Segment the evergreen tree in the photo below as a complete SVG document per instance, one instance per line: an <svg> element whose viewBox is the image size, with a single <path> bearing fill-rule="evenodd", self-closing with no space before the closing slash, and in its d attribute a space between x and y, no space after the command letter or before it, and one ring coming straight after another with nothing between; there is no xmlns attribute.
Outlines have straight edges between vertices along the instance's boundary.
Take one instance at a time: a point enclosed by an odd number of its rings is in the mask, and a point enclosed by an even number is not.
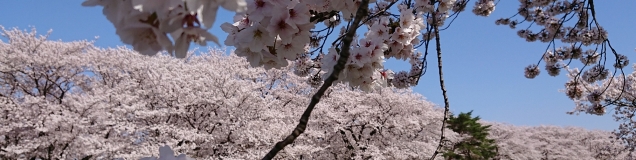
<svg viewBox="0 0 636 160"><path fill-rule="evenodd" d="M446 147L446 151L443 156L447 159L464 159L468 160L479 159L490 159L494 158L497 154L497 147L493 139L488 139L490 125L483 126L477 121L481 119L478 116L473 118L471 117L472 111L466 113L461 113L457 116L453 115L448 119L448 123L447 127L457 133L462 137L465 137L462 140L451 145Z"/></svg>

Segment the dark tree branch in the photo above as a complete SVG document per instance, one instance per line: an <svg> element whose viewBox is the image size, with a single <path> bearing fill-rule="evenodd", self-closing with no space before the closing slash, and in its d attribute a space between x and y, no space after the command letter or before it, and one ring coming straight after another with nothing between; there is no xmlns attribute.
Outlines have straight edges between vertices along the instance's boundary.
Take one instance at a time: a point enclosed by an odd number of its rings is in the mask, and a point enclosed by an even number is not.
<svg viewBox="0 0 636 160"><path fill-rule="evenodd" d="M315 106L319 103L320 99L324 94L329 87L338 79L338 76L345 67L347 61L349 56L349 49L356 31L360 23L365 14L366 16L369 0L362 0L358 9L352 25L347 32L343 40L343 45L341 46L340 57L334 67L333 73L326 79L324 83L314 95L313 95L309 105L303 113L299 121L299 123L295 128L291 134L287 136L284 140L277 143L263 158L263 160L269 160L275 157L277 153L281 150L286 146L290 144L305 131L310 116Z"/></svg>
<svg viewBox="0 0 636 160"><path fill-rule="evenodd" d="M445 127L448 116L450 106L443 76L442 63L442 57L441 46L440 41L439 28L437 24L437 19L434 11L433 14L433 28L435 36L436 43L436 47L438 63L438 69L440 86L444 100L445 107L444 108L444 115L442 123L441 130L440 140L438 146L436 150L430 159L431 160L433 160L440 151L440 150L443 146L443 142L445 138L444 135Z"/></svg>

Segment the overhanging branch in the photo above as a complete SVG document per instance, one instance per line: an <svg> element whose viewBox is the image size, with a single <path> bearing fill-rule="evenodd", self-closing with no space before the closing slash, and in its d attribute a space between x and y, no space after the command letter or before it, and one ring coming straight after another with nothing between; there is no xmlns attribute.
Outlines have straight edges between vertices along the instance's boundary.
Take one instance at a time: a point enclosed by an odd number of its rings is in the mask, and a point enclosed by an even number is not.
<svg viewBox="0 0 636 160"><path fill-rule="evenodd" d="M284 149L284 147L290 144L305 131L310 115L314 108L319 102L321 98L329 87L338 79L338 76L345 67L347 61L350 53L349 52L350 46L352 42L357 29L360 24L362 18L366 15L368 6L369 0L362 0L358 9L356 15L352 24L349 28L343 40L343 44L340 51L340 57L334 67L333 73L326 79L324 83L319 89L312 97L310 103L303 113L300 119L298 124L290 135L289 135L283 140L275 144L275 145L263 158L263 160L269 160L275 157L280 150Z"/></svg>

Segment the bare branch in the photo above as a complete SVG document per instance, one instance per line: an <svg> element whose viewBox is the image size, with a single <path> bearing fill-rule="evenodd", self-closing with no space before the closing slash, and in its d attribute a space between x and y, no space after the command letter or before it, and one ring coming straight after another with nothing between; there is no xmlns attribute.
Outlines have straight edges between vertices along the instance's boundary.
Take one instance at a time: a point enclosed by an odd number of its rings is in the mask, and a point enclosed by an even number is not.
<svg viewBox="0 0 636 160"><path fill-rule="evenodd" d="M439 28L437 24L437 19L434 11L433 14L433 28L435 36L436 43L436 47L438 63L438 70L439 76L440 86L444 100L445 107L444 108L444 115L442 123L441 130L440 138L438 146L436 150L430 159L431 160L433 160L440 151L440 150L443 146L443 142L445 138L444 135L445 127L448 116L450 106L449 101L447 94L447 90L446 90L443 76L442 63L442 56L439 31Z"/></svg>

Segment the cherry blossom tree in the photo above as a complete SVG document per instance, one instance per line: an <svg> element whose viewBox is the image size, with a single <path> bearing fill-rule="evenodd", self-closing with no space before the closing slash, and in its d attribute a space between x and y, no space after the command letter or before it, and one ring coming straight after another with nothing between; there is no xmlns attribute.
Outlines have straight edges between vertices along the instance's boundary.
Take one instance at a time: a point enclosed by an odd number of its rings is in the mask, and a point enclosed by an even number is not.
<svg viewBox="0 0 636 160"><path fill-rule="evenodd" d="M625 149L625 143L617 142L605 131L594 130L590 131L582 128L573 127L540 126L534 127L514 126L509 124L486 122L481 122L491 125L490 138L494 139L498 147L498 154L496 159L634 159L633 152Z"/></svg>
<svg viewBox="0 0 636 160"><path fill-rule="evenodd" d="M223 44L236 47L236 55L246 58L251 67L278 68L294 66L297 74L305 76L315 84L323 84L313 97L292 134L276 145L264 159L270 159L304 132L311 114L326 90L335 83L343 82L366 91L380 90L385 87L405 88L416 85L426 70L429 45L434 41L439 71L440 88L444 97L445 112L442 126L445 126L450 106L443 79L442 56L439 31L452 25L452 20L466 9L469 0L404 0L399 2L395 0L256 0L216 0L212 1L190 0L166 0L162 1L132 0L86 0L83 6L102 6L104 15L114 26L123 43L132 45L135 50L145 55L154 55L163 50L178 58L185 58L188 54L187 49L192 41L203 46L208 41L219 43L216 37L206 31L212 27L219 6L237 12L234 23L224 23L219 27L229 34ZM495 22L499 25L507 25L512 28L524 23L530 23L528 28L517 31L519 36L530 42L539 41L548 43L547 51L543 53L538 63L525 67L526 78L534 78L540 73L539 64L545 62L545 70L552 76L556 76L575 59L580 59L584 68L589 65L594 66L574 76L596 82L608 79L609 70L599 60L613 54L615 70L620 70L628 64L627 58L615 52L610 44L607 31L598 23L593 0L520 0L519 12L510 18L503 18ZM476 0L472 12L478 16L488 16L495 10L496 2L492 0ZM412 68L408 71L394 72L384 67L383 62L390 58L408 61ZM363 26L367 26L367 32L362 35L355 34ZM579 91L575 88L568 91L578 99ZM332 43L325 42L330 36L338 37ZM442 134L438 151L442 146L444 127L441 127ZM556 40L564 43L563 47L556 48ZM583 51L585 47L603 49ZM569 85L577 86L579 82L575 81ZM418 52L417 48L423 49L424 53ZM533 31L532 25L540 31ZM520 20L513 19L518 15Z"/></svg>
<svg viewBox="0 0 636 160"><path fill-rule="evenodd" d="M175 59L169 56L144 56L124 47L103 49L95 47L90 41L65 42L48 40L34 31L8 30L2 29L6 41L0 42L0 94L2 99L0 117L0 157L7 159L80 159L89 158L104 159L173 158L218 159L256 159L265 156L274 144L287 135L282 131L292 129L303 108L310 103L308 96L318 92L305 77L297 76L293 66L267 70L251 67L248 61L235 55L225 55L223 51L213 50L185 59ZM432 156L438 144L444 111L409 89L385 88L369 93L345 84L337 84L327 90L313 113L306 132L278 154L277 159L424 159ZM626 153L620 142L613 143L607 132L555 127L521 127L493 124L490 136L500 146L510 146L500 151L500 157L540 157L547 150L550 157L572 157L583 159L602 155L610 159L621 159ZM459 134L447 129L447 140L460 141ZM524 145L537 143L545 146Z"/></svg>
<svg viewBox="0 0 636 160"><path fill-rule="evenodd" d="M224 56L220 50L185 60L171 58L166 56L146 57L124 48L106 49L96 48L86 41L69 43L50 41L36 36L34 31L27 33L15 29L3 31L9 43L2 43L3 95L9 106L3 108L3 132L2 155L9 158L40 158L45 159L64 158L136 158L152 155L157 149L165 145L172 146L175 152L185 153L191 158L211 158L252 159L264 156L272 144L285 135L279 130L287 130L299 115L297 111L306 105L307 96L315 91L305 79L294 75L291 67L284 70L267 70L248 67L249 63L236 56ZM331 89L316 113L315 124L318 128L308 130L307 136L300 139L281 153L280 157L334 158L349 157L384 157L409 158L426 157L432 152L419 152L423 150L432 150L436 144L428 132L438 127L441 116L440 112L432 112L434 105L408 90L384 89L383 93L365 94L342 84ZM61 97L55 94L35 94L44 92L36 87L43 84L56 86L67 83L72 90ZM55 77L61 81L38 80L38 78ZM347 97L329 95L353 95Z"/></svg>
<svg viewBox="0 0 636 160"><path fill-rule="evenodd" d="M636 149L636 130L636 126L634 114L636 110L635 99L634 83L636 72L628 73L621 72L617 76L615 71L613 75L604 75L611 78L598 82L595 80L597 76L589 70L583 73L583 76L579 76L580 72L577 68L568 70L569 81L566 85L564 91L575 103L575 108L567 114L578 114L582 113L598 115L605 115L609 113L605 110L609 109L613 110L613 116L616 121L621 123L614 132L614 137L618 140L624 141L632 152Z"/></svg>

